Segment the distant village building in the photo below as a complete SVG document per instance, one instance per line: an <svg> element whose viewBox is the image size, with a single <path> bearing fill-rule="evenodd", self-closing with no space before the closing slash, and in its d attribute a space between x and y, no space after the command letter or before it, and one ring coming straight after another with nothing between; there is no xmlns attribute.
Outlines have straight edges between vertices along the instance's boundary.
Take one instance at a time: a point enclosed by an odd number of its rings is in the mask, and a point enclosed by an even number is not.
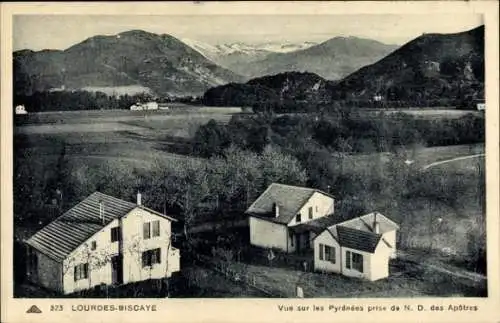
<svg viewBox="0 0 500 323"><path fill-rule="evenodd" d="M157 102L148 102L146 103L137 103L131 106L130 109L130 110L134 111L151 110L158 110L159 108L159 106Z"/></svg>
<svg viewBox="0 0 500 323"><path fill-rule="evenodd" d="M15 114L18 115L24 115L28 113L26 110L24 105L17 105L15 108Z"/></svg>
<svg viewBox="0 0 500 323"><path fill-rule="evenodd" d="M475 102L475 106L477 110L481 111L485 111L486 105L484 100L478 100Z"/></svg>
<svg viewBox="0 0 500 323"><path fill-rule="evenodd" d="M334 196L316 189L272 183L245 212L249 215L250 237L250 244L262 248L279 250L288 253L299 253L310 256L315 270L323 272L333 272L348 276L374 280L383 278L389 275L388 269L389 259L396 256L396 231L400 228L397 224L382 214L375 212L346 221L334 214Z"/></svg>
<svg viewBox="0 0 500 323"><path fill-rule="evenodd" d="M95 192L36 233L25 242L27 246L27 268L28 280L49 289L65 294L87 289L100 285L117 285L151 279L170 277L172 273L180 270L180 251L171 245L171 224L175 219L150 209L141 204L141 194L137 194L137 203L133 203L100 193Z"/></svg>
<svg viewBox="0 0 500 323"><path fill-rule="evenodd" d="M382 95L376 95L374 96L373 97L373 101L378 102L382 101L383 99Z"/></svg>

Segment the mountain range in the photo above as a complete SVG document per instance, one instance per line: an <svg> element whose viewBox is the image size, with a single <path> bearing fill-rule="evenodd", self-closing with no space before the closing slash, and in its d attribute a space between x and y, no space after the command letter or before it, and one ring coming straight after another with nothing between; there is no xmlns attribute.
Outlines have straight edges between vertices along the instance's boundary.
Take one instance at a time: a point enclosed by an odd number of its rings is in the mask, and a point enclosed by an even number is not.
<svg viewBox="0 0 500 323"><path fill-rule="evenodd" d="M277 74L290 71L307 72L314 73L328 80L338 80L352 73L365 65L372 64L399 47L395 45L388 45L373 40L354 37L336 37L307 48L285 53L272 53L261 59L233 67L233 71L242 75L250 77L257 77L268 75Z"/></svg>
<svg viewBox="0 0 500 323"><path fill-rule="evenodd" d="M484 25L469 31L453 34L425 34L400 47L385 44L372 40L353 37L336 37L319 44L308 42L293 44L265 43L254 45L239 43L208 45L198 41L181 40L166 34L159 35L138 30L127 31L113 36L94 36L65 50L44 50L40 51L22 50L14 52L14 94L28 95L36 91L55 91L79 89L103 91L120 88L125 91L150 92L161 95L203 95L207 104L224 105L252 105L269 102L281 102L290 100L324 102L342 99L371 99L376 95L391 100L413 100L446 99L466 97L484 97Z"/></svg>
<svg viewBox="0 0 500 323"><path fill-rule="evenodd" d="M263 59L272 54L281 53L288 53L308 48L318 43L308 41L295 43L268 42L251 44L242 42L228 43L213 45L196 40L188 39L180 39L186 44L196 50L209 59L219 65L227 68L241 75L249 77L252 74L247 72L252 63Z"/></svg>
<svg viewBox="0 0 500 323"><path fill-rule="evenodd" d="M159 35L138 30L132 30L112 36L94 36L65 50L45 50L39 51L23 50L14 52L14 86L16 94L28 94L38 91L103 88L137 87L156 93L176 95L198 95L211 87L237 81L242 81L242 77L227 69L222 68L176 38L167 34Z"/></svg>
<svg viewBox="0 0 500 323"><path fill-rule="evenodd" d="M204 103L210 105L282 105L293 100L297 102L322 103L338 100L371 100L377 95L391 101L420 102L456 101L467 98L484 98L484 25L469 31L453 34L425 34L409 42L377 62L362 68L339 81L328 80L314 73L280 73L275 75L257 78L241 84L229 84L216 87L207 91L203 98ZM286 95L293 92L293 96Z"/></svg>

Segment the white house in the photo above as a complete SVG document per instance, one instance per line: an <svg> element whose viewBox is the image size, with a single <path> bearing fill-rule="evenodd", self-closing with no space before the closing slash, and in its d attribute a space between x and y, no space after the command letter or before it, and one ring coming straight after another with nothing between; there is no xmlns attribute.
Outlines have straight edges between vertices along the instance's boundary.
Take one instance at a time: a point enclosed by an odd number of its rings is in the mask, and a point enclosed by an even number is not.
<svg viewBox="0 0 500 323"><path fill-rule="evenodd" d="M316 189L273 183L262 193L246 211L249 216L250 238L250 243L255 246L280 250L288 253L305 251L313 249L311 243L316 234L334 221L333 212L334 214L334 197L329 194Z"/></svg>
<svg viewBox="0 0 500 323"><path fill-rule="evenodd" d="M146 103L137 103L131 106L130 109L130 110L134 111L151 110L158 110L159 108L159 106L157 102L148 102Z"/></svg>
<svg viewBox="0 0 500 323"><path fill-rule="evenodd" d="M103 284L116 285L145 280L169 277L180 269L180 251L171 245L171 224L175 219L145 207L141 203L141 195L137 195L137 203L128 202L99 192L95 192L36 233L26 241L28 255L27 270L29 280L46 288L66 294Z"/></svg>
<svg viewBox="0 0 500 323"><path fill-rule="evenodd" d="M24 105L17 105L15 108L15 114L18 115L23 115L29 113L26 110Z"/></svg>
<svg viewBox="0 0 500 323"><path fill-rule="evenodd" d="M399 228L397 224L385 216L377 212L373 212L356 218L333 225L325 229L318 235L314 239L314 269L317 271L339 273L346 276L362 278L372 281L384 278L389 276L389 259L396 257L396 233Z"/></svg>

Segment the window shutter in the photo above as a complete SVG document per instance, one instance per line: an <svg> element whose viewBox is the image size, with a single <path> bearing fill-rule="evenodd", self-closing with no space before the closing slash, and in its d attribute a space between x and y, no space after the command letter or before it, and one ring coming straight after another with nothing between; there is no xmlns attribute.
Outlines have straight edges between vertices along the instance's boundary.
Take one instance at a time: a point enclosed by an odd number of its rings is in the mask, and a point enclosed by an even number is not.
<svg viewBox="0 0 500 323"><path fill-rule="evenodd" d="M323 251L324 247L324 245L323 244L319 244L319 259L322 260L324 259L324 254L323 256L324 250Z"/></svg>
<svg viewBox="0 0 500 323"><path fill-rule="evenodd" d="M147 252L148 251L142 253L142 266L145 267L147 266Z"/></svg>
<svg viewBox="0 0 500 323"><path fill-rule="evenodd" d="M74 281L77 281L78 279L78 266L75 266L74 269Z"/></svg>
<svg viewBox="0 0 500 323"><path fill-rule="evenodd" d="M332 249L332 261L335 265L336 261L336 248L334 247L330 248Z"/></svg>
<svg viewBox="0 0 500 323"><path fill-rule="evenodd" d="M82 278L88 278L88 263L86 263L83 265L84 273L84 277Z"/></svg>
<svg viewBox="0 0 500 323"><path fill-rule="evenodd" d="M346 251L346 268L350 269L351 267L351 253L350 251Z"/></svg>
<svg viewBox="0 0 500 323"><path fill-rule="evenodd" d="M143 226L143 238L145 239L149 239L150 237L150 223L148 222L149 223L144 223Z"/></svg>
<svg viewBox="0 0 500 323"><path fill-rule="evenodd" d="M160 236L160 222L161 221L157 220L153 222L153 236Z"/></svg>
<svg viewBox="0 0 500 323"><path fill-rule="evenodd" d="M313 217L313 207L309 207L308 212L309 210L309 219L312 219Z"/></svg>

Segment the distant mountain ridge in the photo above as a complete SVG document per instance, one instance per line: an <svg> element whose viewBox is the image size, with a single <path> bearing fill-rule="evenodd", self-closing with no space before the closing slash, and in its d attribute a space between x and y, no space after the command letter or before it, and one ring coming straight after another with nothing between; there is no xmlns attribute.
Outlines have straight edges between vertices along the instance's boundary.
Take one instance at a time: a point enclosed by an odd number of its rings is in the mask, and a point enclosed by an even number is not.
<svg viewBox="0 0 500 323"><path fill-rule="evenodd" d="M205 103L211 105L223 105L272 106L283 108L287 103L291 106L297 102L313 104L345 100L370 102L377 96L383 97L383 101L399 101L402 105L418 103L436 105L441 103L456 104L464 100L484 98L484 25L469 31L453 34L425 34L411 41L373 64L366 66L338 81L327 80L315 73L287 72L253 79L243 84L230 84L216 87L207 91L203 98ZM306 50L314 52L322 49L314 46Z"/></svg>
<svg viewBox="0 0 500 323"><path fill-rule="evenodd" d="M389 45L373 40L354 37L335 37L324 42L300 50L282 53L272 53L261 59L233 67L232 70L239 74L251 77L259 77L265 75L270 75L292 71L313 73L330 80L338 80L352 73L363 66L374 63L399 47L396 45Z"/></svg>
<svg viewBox="0 0 500 323"><path fill-rule="evenodd" d="M213 45L199 41L190 39L180 39L186 44L199 52L206 57L219 65L227 68L233 71L238 71L245 73L244 67L248 64L262 59L272 54L279 53L286 53L308 48L317 44L317 43L308 41L295 43L268 42L262 43L252 44L241 42L229 43Z"/></svg>
<svg viewBox="0 0 500 323"><path fill-rule="evenodd" d="M77 89L95 87L141 86L147 88L156 93L178 95L199 95L209 88L230 82L241 81L242 77L217 65L176 38L167 34L159 35L139 30L133 30L110 36L94 36L65 50L47 50L37 51L23 50L14 52L14 82L15 92L19 94L29 94L36 91L46 91L56 89Z"/></svg>

